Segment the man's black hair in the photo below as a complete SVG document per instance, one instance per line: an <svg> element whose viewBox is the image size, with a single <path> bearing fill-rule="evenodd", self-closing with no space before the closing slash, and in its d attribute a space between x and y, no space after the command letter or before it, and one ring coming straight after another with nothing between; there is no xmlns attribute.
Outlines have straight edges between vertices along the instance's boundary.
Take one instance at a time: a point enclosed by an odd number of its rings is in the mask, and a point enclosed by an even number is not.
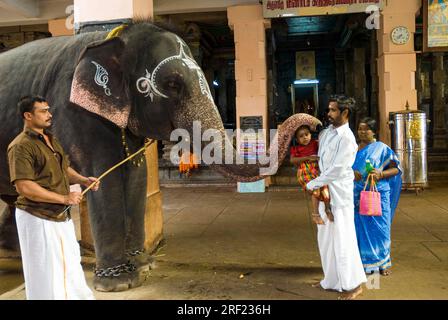
<svg viewBox="0 0 448 320"><path fill-rule="evenodd" d="M348 110L348 117L349 119L351 115L354 111L354 109L356 102L354 98L353 98L342 95L332 95L329 100L329 102L336 102L341 113L346 110Z"/></svg>
<svg viewBox="0 0 448 320"><path fill-rule="evenodd" d="M20 99L18 103L18 108L19 116L24 119L24 113L27 112L32 112L34 108L34 105L37 101L38 103L47 102L43 97L37 95L34 95L30 96L25 96Z"/></svg>

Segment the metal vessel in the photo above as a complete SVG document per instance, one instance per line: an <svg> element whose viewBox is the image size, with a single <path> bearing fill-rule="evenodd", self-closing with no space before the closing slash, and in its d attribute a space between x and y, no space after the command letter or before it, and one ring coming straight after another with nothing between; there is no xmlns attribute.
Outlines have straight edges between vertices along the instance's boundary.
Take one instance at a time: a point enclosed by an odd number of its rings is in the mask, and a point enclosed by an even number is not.
<svg viewBox="0 0 448 320"><path fill-rule="evenodd" d="M389 113L389 123L391 131L391 141L392 147L399 159L403 172L402 177L403 189L416 189L418 192L428 186L427 169L427 119L425 111L415 110L409 110L409 104L406 104L406 110Z"/></svg>

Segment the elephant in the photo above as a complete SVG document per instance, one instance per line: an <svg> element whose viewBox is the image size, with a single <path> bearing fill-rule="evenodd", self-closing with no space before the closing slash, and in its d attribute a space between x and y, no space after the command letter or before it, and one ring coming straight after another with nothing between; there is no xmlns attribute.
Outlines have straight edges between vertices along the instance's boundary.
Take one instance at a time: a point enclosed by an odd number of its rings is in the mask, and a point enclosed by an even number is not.
<svg viewBox="0 0 448 320"><path fill-rule="evenodd" d="M177 128L183 128L192 133L194 121L201 121L203 130L213 128L224 134L224 128L203 72L194 59L188 46L181 37L165 28L148 21L135 21L111 33L100 31L37 40L0 54L0 183L0 196L9 205L2 214L2 226L3 247L12 247L18 242L13 242L14 204L17 194L9 179L6 150L8 145L24 128L16 109L17 101L24 95L36 94L47 98L53 118L52 133L58 138L70 159L72 167L83 175L98 176L133 152L141 148L147 138L158 140L170 140L170 133ZM133 162L129 162L115 170L102 180L99 191L86 194L96 258L94 289L101 291L122 291L141 284L138 280L140 273L148 268L148 254L144 252L144 221L147 175L145 157L141 156ZM215 164L214 169L238 181L255 181L264 177L259 174L260 164ZM279 163L283 160L295 129L304 121L297 118L288 121L278 133L279 149ZM304 119L313 125L317 124L311 118Z"/></svg>

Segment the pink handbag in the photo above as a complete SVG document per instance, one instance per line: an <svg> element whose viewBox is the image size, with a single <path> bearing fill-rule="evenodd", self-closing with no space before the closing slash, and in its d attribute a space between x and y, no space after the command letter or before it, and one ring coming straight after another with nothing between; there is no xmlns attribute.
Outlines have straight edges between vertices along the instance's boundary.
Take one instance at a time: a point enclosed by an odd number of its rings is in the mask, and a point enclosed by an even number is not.
<svg viewBox="0 0 448 320"><path fill-rule="evenodd" d="M360 198L359 214L367 216L382 216L381 201L381 195L377 189L375 180L373 176L369 174L363 191L361 191ZM366 191L367 184L371 179L370 191Z"/></svg>

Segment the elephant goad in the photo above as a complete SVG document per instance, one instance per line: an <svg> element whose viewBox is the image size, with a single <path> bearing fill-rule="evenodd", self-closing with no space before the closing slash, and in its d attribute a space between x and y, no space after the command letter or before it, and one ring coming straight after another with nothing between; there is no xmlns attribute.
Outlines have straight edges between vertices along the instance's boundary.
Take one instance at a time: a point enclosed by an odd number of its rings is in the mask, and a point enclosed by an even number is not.
<svg viewBox="0 0 448 320"><path fill-rule="evenodd" d="M193 58L189 48L180 37L149 22L137 22L127 25L117 36L109 37L107 32L95 32L38 40L0 54L0 195L9 205L1 216L3 246L14 245L14 227L10 227L13 220L14 203L17 193L9 181L6 151L8 144L24 129L16 107L18 100L24 95L37 94L47 98L53 117L52 132L58 137L71 160L71 166L84 175L97 176L125 158L127 153L132 153L142 147L145 138L169 140L171 132L178 127L192 133L194 121L200 121L203 131L212 128L223 134L223 139L227 139L222 122L212 97L204 74ZM103 180L100 190L94 193L86 193L96 254L96 272L94 285L97 290L108 291L125 290L137 284L138 273L149 265L141 255L145 239L144 226L147 175L144 156L114 171ZM298 114L287 120L278 133L278 163L285 157L292 135L300 124L308 124L314 128L319 121L311 116ZM215 164L214 169L239 181L255 181L264 177L259 174L259 165Z"/></svg>

